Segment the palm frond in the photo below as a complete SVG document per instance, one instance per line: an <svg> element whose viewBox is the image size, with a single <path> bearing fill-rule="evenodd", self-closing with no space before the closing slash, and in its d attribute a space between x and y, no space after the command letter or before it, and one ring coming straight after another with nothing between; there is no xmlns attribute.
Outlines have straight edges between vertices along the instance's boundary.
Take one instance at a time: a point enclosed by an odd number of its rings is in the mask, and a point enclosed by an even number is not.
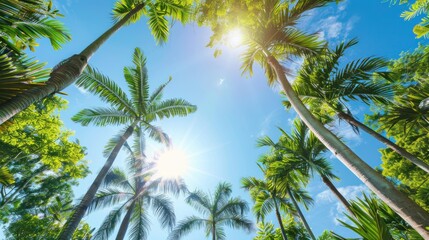
<svg viewBox="0 0 429 240"><path fill-rule="evenodd" d="M156 195L148 195L148 196L147 200L152 207L155 215L157 216L160 222L162 227L169 227L167 228L171 229L174 227L176 219L172 203L164 194L158 194Z"/></svg>
<svg viewBox="0 0 429 240"><path fill-rule="evenodd" d="M80 111L72 117L72 120L81 124L85 126L92 124L96 126L119 125L131 123L135 116L129 115L128 112L121 111L113 108L95 108L91 109L84 109Z"/></svg>
<svg viewBox="0 0 429 240"><path fill-rule="evenodd" d="M144 204L143 200L139 199L136 203L131 220L131 228L129 231L129 238L135 240L147 239L148 234L149 230L149 225L150 221L147 213L145 210Z"/></svg>
<svg viewBox="0 0 429 240"><path fill-rule="evenodd" d="M208 224L207 220L199 218L195 216L190 216L179 222L175 229L171 232L168 238L170 240L178 240L182 238L182 237L190 232L195 229L199 229L207 225L209 225Z"/></svg>
<svg viewBox="0 0 429 240"><path fill-rule="evenodd" d="M111 206L113 206L123 201L128 202L130 198L130 196L134 196L132 192L128 192L121 189L118 189L113 187L109 187L104 189L99 190L94 198L88 207L88 213L92 212L92 211Z"/></svg>
<svg viewBox="0 0 429 240"><path fill-rule="evenodd" d="M138 109L139 113L145 113L148 102L149 95L149 91L148 76L146 65L146 59L142 52L139 48L135 48L133 56L133 62L134 66L132 67L124 68L124 76L131 94L131 98L134 104L135 109Z"/></svg>
<svg viewBox="0 0 429 240"><path fill-rule="evenodd" d="M102 74L97 70L89 66L88 66L76 81L76 85L100 97L101 100L109 104L116 109L120 111L125 111L133 115L138 116L133 105L124 91L113 81L106 76Z"/></svg>
<svg viewBox="0 0 429 240"><path fill-rule="evenodd" d="M153 105L149 106L147 113L148 114L152 115L158 119L168 118L176 116L186 116L191 113L195 112L198 108L196 106L191 104L185 100L183 99L170 99L157 103L153 102Z"/></svg>
<svg viewBox="0 0 429 240"><path fill-rule="evenodd" d="M114 231L121 218L122 215L126 209L125 206L125 202L123 205L109 212L108 216L105 219L95 234L94 233L93 239L108 239L109 237Z"/></svg>
<svg viewBox="0 0 429 240"><path fill-rule="evenodd" d="M199 213L204 214L209 213L211 209L211 205L209 197L207 194L201 191L197 190L189 194L189 196L185 199L186 203L187 203L198 211Z"/></svg>

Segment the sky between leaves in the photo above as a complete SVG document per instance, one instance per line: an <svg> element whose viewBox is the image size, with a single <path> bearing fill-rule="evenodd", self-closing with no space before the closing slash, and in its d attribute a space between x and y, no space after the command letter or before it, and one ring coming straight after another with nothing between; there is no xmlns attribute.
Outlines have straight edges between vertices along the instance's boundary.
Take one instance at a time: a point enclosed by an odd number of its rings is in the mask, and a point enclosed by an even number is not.
<svg viewBox="0 0 429 240"><path fill-rule="evenodd" d="M194 24L184 25L174 23L169 41L164 46L156 46L144 20L124 28L115 35L95 54L90 63L126 89L122 74L123 67L131 65L131 56L135 47L141 47L146 57L151 89L167 81L170 75L174 79L166 90L165 97L181 97L198 106L198 111L187 118L177 118L157 123L171 136L175 146L189 153L190 170L184 178L190 189L213 190L218 181L226 181L233 184L234 193L251 203L247 193L240 188L240 178L247 176L262 176L255 163L259 156L268 150L255 148L256 139L265 134L275 139L280 135L277 126L289 131L296 114L292 111L286 112L281 105L277 87L271 88L266 85L264 76L258 67L252 79L241 75L239 54L241 49L225 49L220 57L213 58L213 49L205 48L211 32ZM347 0L338 5L333 5L310 13L299 25L310 32L319 32L319 36L329 41L331 45L356 37L361 42L347 53L346 60L370 56L379 56L391 59L398 58L400 52L414 49L418 43L412 32L415 22L406 22L398 16L407 6L392 6L379 0ZM34 56L52 67L62 60L80 51L113 24L110 15L114 0L56 0L55 4L65 16L62 20L71 32L73 40L58 51L53 51L47 41L42 41ZM118 132L119 128L81 127L69 119L82 108L102 106L100 100L71 85L64 91L70 107L60 114L68 129L73 129L82 145L86 145L92 173L75 188L75 198L82 197L103 164L102 149L109 138ZM343 218L343 209L316 176L308 188L316 204L305 214L316 235L328 229L346 237L353 237L349 231L339 225L335 218ZM382 146L364 134L357 135L343 122L335 129L363 159L373 166L380 165L380 155L377 150ZM328 154L330 160L341 181L334 183L347 198L354 198L367 189L339 161ZM196 213L179 198L174 201L177 220ZM107 209L90 214L86 219L92 227L98 227L107 213ZM168 233L158 227L157 220L153 219L149 239L165 239ZM256 233L247 234L241 231L227 229L227 239L251 239ZM368 109L358 104L351 104L351 108L360 120ZM148 146L148 156L160 149L161 145L150 142ZM185 239L204 239L202 230L188 235ZM115 162L118 167L124 164L122 153ZM297 61L289 65L296 70L301 62Z"/></svg>

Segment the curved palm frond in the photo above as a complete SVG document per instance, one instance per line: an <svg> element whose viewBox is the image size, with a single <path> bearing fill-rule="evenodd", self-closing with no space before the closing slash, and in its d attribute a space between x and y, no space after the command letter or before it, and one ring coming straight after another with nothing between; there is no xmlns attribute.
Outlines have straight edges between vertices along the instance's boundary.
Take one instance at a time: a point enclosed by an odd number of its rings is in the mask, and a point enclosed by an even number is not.
<svg viewBox="0 0 429 240"><path fill-rule="evenodd" d="M174 227L176 219L172 203L164 194L160 194L152 195L148 194L146 199L148 202L152 207L155 215L158 217L162 227L168 227L170 230Z"/></svg>
<svg viewBox="0 0 429 240"><path fill-rule="evenodd" d="M209 213L211 209L211 205L209 197L207 194L201 191L197 190L189 194L189 196L185 199L186 203L187 203L194 208L200 213L203 214L207 214Z"/></svg>
<svg viewBox="0 0 429 240"><path fill-rule="evenodd" d="M126 112L112 108L95 108L91 109L84 109L80 111L72 117L72 120L81 124L84 126L88 126L90 123L96 126L117 125L121 125L126 124L132 122L135 117L136 116L130 115Z"/></svg>
<svg viewBox="0 0 429 240"><path fill-rule="evenodd" d="M111 206L115 205L123 201L128 202L130 197L134 194L123 190L111 187L98 191L94 199L93 199L88 207L88 213L92 212L92 211Z"/></svg>
<svg viewBox="0 0 429 240"><path fill-rule="evenodd" d="M147 212L146 210L145 212L144 201L140 198L136 203L131 219L131 228L129 234L129 238L135 240L147 239L148 234L149 230L150 222Z"/></svg>
<svg viewBox="0 0 429 240"><path fill-rule="evenodd" d="M126 209L125 207L126 203L123 204L123 205L109 212L108 216L105 219L95 234L94 233L93 239L108 239L109 237L113 232L116 226L119 222L121 217L125 211Z"/></svg>
<svg viewBox="0 0 429 240"><path fill-rule="evenodd" d="M207 224L207 220L199 218L195 216L190 216L179 222L175 229L170 234L168 238L170 240L177 240L182 238L182 237L190 232L195 229L199 229L205 227Z"/></svg>
<svg viewBox="0 0 429 240"><path fill-rule="evenodd" d="M76 85L100 97L101 100L107 103L116 109L120 111L124 111L131 115L137 116L135 109L131 101L126 94L115 82L99 72L97 69L88 66L76 81Z"/></svg>
<svg viewBox="0 0 429 240"><path fill-rule="evenodd" d="M169 99L159 102L152 102L152 105L150 105L147 111L147 114L151 116L155 117L160 120L160 119L173 117L174 116L187 116L187 115L196 111L196 106L191 104L185 100L183 99Z"/></svg>

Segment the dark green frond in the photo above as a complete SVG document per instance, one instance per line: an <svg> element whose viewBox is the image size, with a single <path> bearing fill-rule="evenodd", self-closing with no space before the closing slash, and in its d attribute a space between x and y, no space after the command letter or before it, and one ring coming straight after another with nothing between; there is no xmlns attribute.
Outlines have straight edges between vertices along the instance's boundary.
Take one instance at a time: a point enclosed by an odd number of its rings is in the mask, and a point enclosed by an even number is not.
<svg viewBox="0 0 429 240"><path fill-rule="evenodd" d="M147 202L152 206L154 213L155 216L157 216L160 222L162 227L166 228L167 226L170 230L174 227L176 219L172 203L164 194L159 194L155 195L148 195Z"/></svg>
<svg viewBox="0 0 429 240"><path fill-rule="evenodd" d="M76 81L76 85L100 97L100 99L114 107L118 110L127 112L130 114L137 115L132 103L128 98L124 91L112 80L95 69L89 66L88 66Z"/></svg>
<svg viewBox="0 0 429 240"><path fill-rule="evenodd" d="M127 204L123 204L123 205L109 212L108 216L105 219L95 234L94 233L93 239L108 239L109 237L114 231L121 218L122 215L126 209L125 206Z"/></svg>
<svg viewBox="0 0 429 240"><path fill-rule="evenodd" d="M130 115L126 112L120 111L113 108L96 108L92 109L84 109L79 112L72 117L72 121L78 122L85 126L92 124L96 126L119 125L130 123L135 117Z"/></svg>
<svg viewBox="0 0 429 240"><path fill-rule="evenodd" d="M146 208L143 201L139 200L138 202L137 200L131 219L131 228L129 229L129 233L128 235L130 239L137 240L146 240L149 232L150 222L147 211L145 210Z"/></svg>
<svg viewBox="0 0 429 240"><path fill-rule="evenodd" d="M119 203L124 201L128 202L131 196L133 196L133 193L131 192L124 191L124 190L111 187L107 187L109 188L99 190L94 198L91 202L88 208L88 213L98 209L113 206Z"/></svg>

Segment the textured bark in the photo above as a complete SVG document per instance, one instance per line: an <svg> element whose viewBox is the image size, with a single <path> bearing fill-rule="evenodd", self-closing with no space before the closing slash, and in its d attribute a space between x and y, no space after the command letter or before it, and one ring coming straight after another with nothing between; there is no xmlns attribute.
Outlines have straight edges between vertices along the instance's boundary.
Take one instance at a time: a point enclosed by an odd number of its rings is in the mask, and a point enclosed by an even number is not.
<svg viewBox="0 0 429 240"><path fill-rule="evenodd" d="M116 240L123 240L127 231L133 210L135 206L135 201L134 199L128 209L126 214L122 221L117 235Z"/></svg>
<svg viewBox="0 0 429 240"><path fill-rule="evenodd" d="M94 197L103 180L110 169L120 150L126 141L131 135L133 133L136 122L134 122L125 132L112 151L110 155L94 181L82 199L80 203L76 208L72 216L68 220L58 238L58 239L63 240L70 240L74 232L78 226L86 211Z"/></svg>
<svg viewBox="0 0 429 240"><path fill-rule="evenodd" d="M353 215L355 215L354 214L348 201L347 200L338 190L328 178L322 176L322 180L328 187L338 199L344 206L347 210L347 211Z"/></svg>
<svg viewBox="0 0 429 240"><path fill-rule="evenodd" d="M316 238L313 233L304 216L301 210L300 209L298 204L292 194L290 189L288 188L287 190L290 198L295 207L300 218L311 238L311 239L316 240Z"/></svg>
<svg viewBox="0 0 429 240"><path fill-rule="evenodd" d="M338 112L338 117L359 128L363 130L372 136L379 141L383 143L388 147L403 157L407 159L417 166L421 169L428 173L429 173L429 165L427 164L417 157L410 153L408 151L394 143L387 138L383 136L377 132L368 127L364 124L360 122L353 117L345 113L341 112L339 114Z"/></svg>
<svg viewBox="0 0 429 240"><path fill-rule="evenodd" d="M216 240L216 226L215 222L213 222L212 231L212 240Z"/></svg>
<svg viewBox="0 0 429 240"><path fill-rule="evenodd" d="M319 121L315 118L298 97L292 88L285 75L284 69L276 59L265 50L269 63L274 69L277 76L278 80L282 87L292 106L303 121L322 143L350 170L371 190L383 201L397 213L425 239L429 239L429 231L425 229L429 224L429 213L407 197L406 195L398 190L389 182L361 159L348 147L342 142Z"/></svg>
<svg viewBox="0 0 429 240"><path fill-rule="evenodd" d="M0 106L0 125L35 102L41 100L46 97L61 91L68 86L75 82L76 78L80 75L87 65L87 62L98 49L105 41L125 24L127 23L129 19L144 7L144 2L143 4L138 5L123 18L115 24L79 54L74 55L60 63L53 70L48 81L43 85L29 89L9 100Z"/></svg>

